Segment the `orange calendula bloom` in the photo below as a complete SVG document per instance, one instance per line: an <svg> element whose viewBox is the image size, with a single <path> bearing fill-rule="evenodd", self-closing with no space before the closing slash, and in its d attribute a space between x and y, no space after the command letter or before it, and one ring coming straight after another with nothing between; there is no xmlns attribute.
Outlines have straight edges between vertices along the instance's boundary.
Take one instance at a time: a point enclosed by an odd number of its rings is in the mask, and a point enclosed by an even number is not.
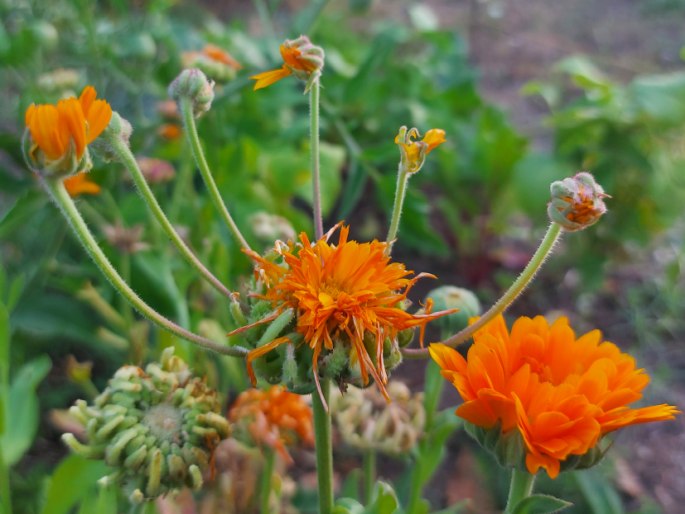
<svg viewBox="0 0 685 514"><path fill-rule="evenodd" d="M55 161L63 158L72 150L77 160L82 158L87 146L97 138L109 124L112 114L112 109L105 100L96 100L96 90L91 86L86 86L78 99L73 97L61 100L55 105L49 104L28 106L25 116L25 122L35 146L30 153L32 157L36 149L40 149L48 160Z"/></svg>
<svg viewBox="0 0 685 514"><path fill-rule="evenodd" d="M238 434L248 438L253 444L270 446L289 462L292 460L285 447L292 446L299 442L309 445L314 444L313 417L311 408L306 402L303 396L288 392L281 386L272 386L267 390L251 389L241 393L230 410L228 416Z"/></svg>
<svg viewBox="0 0 685 514"><path fill-rule="evenodd" d="M419 171L423 165L426 156L433 150L446 141L445 136L446 132L442 129L430 129L420 141L415 140L421 136L417 128L408 129L403 125L395 139L395 143L401 147L402 159L410 173L414 173Z"/></svg>
<svg viewBox="0 0 685 514"><path fill-rule="evenodd" d="M281 68L260 73L251 77L255 81L254 90L258 90L266 87L280 80L293 74L304 80L310 80L319 76L323 67L324 60L324 54L321 48L312 44L306 36L301 36L294 40L286 40L280 47L281 56L284 62Z"/></svg>
<svg viewBox="0 0 685 514"><path fill-rule="evenodd" d="M87 172L81 172L69 177L64 180L64 186L71 197L79 196L84 194L95 195L99 194L101 191L101 187L93 181L89 180Z"/></svg>
<svg viewBox="0 0 685 514"><path fill-rule="evenodd" d="M340 225L336 225L328 234L312 244L303 232L300 236L300 244L277 248L285 265L278 264L250 251L246 252L256 263L256 275L265 285L265 293L258 297L271 302L276 314L291 308L296 315L296 331L303 335L304 341L313 351L312 362L313 377L320 392L318 369L321 352L333 350L335 345L349 345L351 357L358 363L362 382L367 385L370 374L386 397L387 374L384 363L383 349L386 339L397 342L398 332L415 327L424 328L429 321L454 311L431 313L429 306L423 314L410 314L401 307L409 291L416 281L423 277L435 277L424 273L409 278L413 273L400 263L391 263L385 251L387 244L375 240L367 244L348 240L349 227L342 226L337 245L329 244L328 239ZM282 344L291 342L288 337L282 337L251 351L247 358L248 370L254 382L251 362ZM367 349L367 344L372 340L372 350Z"/></svg>
<svg viewBox="0 0 685 514"><path fill-rule="evenodd" d="M637 369L635 360L611 342L602 341L601 334L597 329L577 338L565 318L560 318L550 325L541 315L535 318L520 317L514 324L509 334L503 318L500 316L474 334L474 343L465 359L455 350L443 344L433 344L429 348L432 357L442 369L442 375L453 383L464 400L455 413L477 427L501 431L505 435L518 430L525 448L525 463L529 472L534 473L543 467L552 478L556 477L567 459L572 456L583 456L596 447L601 438L608 433L628 425L672 419L680 410L667 404L632 409L629 405L639 399L650 378L643 369Z"/></svg>

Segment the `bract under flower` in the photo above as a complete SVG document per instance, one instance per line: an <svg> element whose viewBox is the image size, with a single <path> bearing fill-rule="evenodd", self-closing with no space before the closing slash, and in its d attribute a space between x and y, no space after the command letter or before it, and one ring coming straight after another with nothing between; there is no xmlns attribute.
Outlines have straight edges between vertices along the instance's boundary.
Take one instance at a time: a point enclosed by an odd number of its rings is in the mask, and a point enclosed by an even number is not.
<svg viewBox="0 0 685 514"><path fill-rule="evenodd" d="M531 474L543 467L553 479L557 476L566 460L573 456L583 456L595 447L603 436L619 428L634 424L671 419L680 411L675 407L666 404L634 409L628 405L639 399L650 378L643 369L636 369L635 361L631 356L620 351L616 345L602 340L600 331L594 330L577 339L566 318L560 318L550 325L541 315L533 319L525 317L517 319L509 333L501 315L474 334L474 343L465 359L455 350L443 344L433 344L429 348L432 357L442 369L442 375L453 383L465 402L456 410L457 414L477 427L499 430L505 435L518 430L525 446L525 463Z"/></svg>

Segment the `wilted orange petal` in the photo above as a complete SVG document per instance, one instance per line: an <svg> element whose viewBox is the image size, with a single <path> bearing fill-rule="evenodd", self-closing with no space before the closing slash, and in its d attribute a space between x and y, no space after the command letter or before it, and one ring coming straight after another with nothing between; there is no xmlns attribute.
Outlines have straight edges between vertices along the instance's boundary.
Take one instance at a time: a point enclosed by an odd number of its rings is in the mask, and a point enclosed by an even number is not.
<svg viewBox="0 0 685 514"><path fill-rule="evenodd" d="M288 76L292 73L285 65L282 68L265 72L260 73L249 78L256 80L254 87L255 91L269 86L278 81Z"/></svg>

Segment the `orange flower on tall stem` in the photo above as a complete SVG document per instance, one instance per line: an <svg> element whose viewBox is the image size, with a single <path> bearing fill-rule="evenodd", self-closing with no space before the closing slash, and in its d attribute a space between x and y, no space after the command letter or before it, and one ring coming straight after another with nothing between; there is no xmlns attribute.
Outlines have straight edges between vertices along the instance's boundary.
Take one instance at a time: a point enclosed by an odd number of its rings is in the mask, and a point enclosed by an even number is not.
<svg viewBox="0 0 685 514"><path fill-rule="evenodd" d="M301 36L294 40L286 40L280 47L281 56L284 62L281 68L260 73L251 77L255 81L254 90L259 90L293 74L303 80L310 81L317 78L321 73L324 62L324 52L320 47L313 45L306 36Z"/></svg>
<svg viewBox="0 0 685 514"><path fill-rule="evenodd" d="M281 386L273 386L266 390L252 389L242 392L237 398L228 415L239 437L242 435L258 446L265 445L274 449L288 462L292 460L286 448L300 442L310 446L314 444L313 416L311 408L306 402L303 396L288 392Z"/></svg>
<svg viewBox="0 0 685 514"><path fill-rule="evenodd" d="M274 308L274 316L290 308L296 313L296 331L303 335L305 343L313 350L312 370L317 389L321 392L318 370L320 358L323 352L332 351L336 345L349 345L351 355L358 363L363 384L367 384L371 375L386 397L387 374L384 363L383 350L386 339L397 342L398 332L415 327L424 328L429 321L454 311L430 313L430 307L422 314L410 314L401 307L412 287L419 278L434 276L424 273L409 278L413 273L400 263L391 263L385 252L387 243L376 241L361 243L348 240L349 227L341 227L337 246L327 242L339 224L313 244L303 232L300 236L300 245L277 248L283 259L285 265L273 262L252 251L245 252L256 262L255 276L264 283L265 293L257 297L270 301ZM255 378L250 362L282 344L291 343L290 338L284 336L251 351L247 358L249 373L254 383ZM374 341L373 350L370 354L366 344L370 338Z"/></svg>
<svg viewBox="0 0 685 514"><path fill-rule="evenodd" d="M531 474L543 468L555 479L568 457L588 454L607 433L629 425L672 419L680 410L667 404L632 409L630 404L640 399L650 377L643 369L637 369L634 359L610 342L602 341L601 332L595 330L577 338L564 317L560 318L550 325L542 316L518 318L509 334L503 316L499 317L474 334L474 343L465 359L455 350L443 344L434 344L429 347L431 355L441 368L443 376L454 384L464 400L455 413L475 426L507 434L517 430L525 446L525 464Z"/></svg>
<svg viewBox="0 0 685 514"><path fill-rule="evenodd" d="M106 101L96 99L97 94L93 86L86 86L78 99L74 97L61 100L56 104L30 105L25 113L25 122L34 145L29 152L30 157L36 160L36 151L40 150L48 161L58 161L66 157L72 152L78 162L84 155L87 145L93 142L103 131L108 125L112 115L112 109Z"/></svg>

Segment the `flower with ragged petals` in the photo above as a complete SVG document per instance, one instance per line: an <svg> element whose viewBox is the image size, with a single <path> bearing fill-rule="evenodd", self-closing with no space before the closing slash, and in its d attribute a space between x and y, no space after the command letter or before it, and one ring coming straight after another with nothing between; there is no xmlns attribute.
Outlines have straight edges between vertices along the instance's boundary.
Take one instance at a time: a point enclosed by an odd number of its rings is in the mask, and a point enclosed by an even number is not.
<svg viewBox="0 0 685 514"><path fill-rule="evenodd" d="M313 244L303 232L299 244L278 244L271 256L264 257L252 251L245 252L255 261L255 276L258 282L258 292L252 294L260 319L234 332L243 332L261 325L265 332L247 356L248 372L254 384L255 378L252 363L284 345L288 346L282 362L276 360L262 376L273 383L280 383L282 376L289 385L304 382L305 386L296 392L312 392L305 385L314 383L320 391L319 374L340 384L353 383L366 386L372 376L386 398L387 369L396 366L401 360L399 349L403 333L419 327L422 332L428 322L453 311L431 313L428 305L423 313L412 314L406 311L407 294L418 279L433 275L422 273L410 279L413 273L397 262L391 262L386 253L387 243L376 241L362 243L348 240L349 227L342 226L337 245L329 244L329 238L339 225ZM306 370L302 366L305 358L310 358L311 364ZM274 329L275 324L283 319L287 324Z"/></svg>
<svg viewBox="0 0 685 514"><path fill-rule="evenodd" d="M416 140L421 137L418 129L414 128L408 129L403 125L395 138L395 142L400 148L402 163L410 173L415 173L419 171L423 165L428 154L437 147L446 141L445 136L445 131L441 129L429 129L421 140Z"/></svg>
<svg viewBox="0 0 685 514"><path fill-rule="evenodd" d="M322 48L312 44L310 40L305 36L301 36L294 40L286 40L280 47L281 56L284 62L281 68L260 73L251 77L255 81L254 90L258 90L266 87L288 76L293 75L307 82L306 90L308 90L311 84L318 79L321 74L324 64L324 52Z"/></svg>
<svg viewBox="0 0 685 514"><path fill-rule="evenodd" d="M509 333L501 315L474 334L474 343L465 359L455 350L443 344L434 344L429 347L431 355L442 369L442 375L454 384L465 402L455 411L470 424L470 431L508 464L518 465L525 455L525 465L531 474L542 468L554 479L562 469L592 466L603 454L599 444L606 434L629 425L672 419L679 413L677 408L666 404L637 408L629 406L640 398L650 378L643 369L637 369L635 360L611 342L602 341L601 332L595 330L576 338L565 317L560 318L550 325L542 316L517 319ZM518 444L522 452L511 451Z"/></svg>
<svg viewBox="0 0 685 514"><path fill-rule="evenodd" d="M65 188L71 197L76 197L84 194L93 195L98 195L101 191L101 187L96 182L89 180L87 172L80 172L76 174L68 177L64 181Z"/></svg>
<svg viewBox="0 0 685 514"><path fill-rule="evenodd" d="M48 175L65 176L81 171L86 171L91 167L87 151L87 145L93 142L108 125L112 115L112 109L105 100L96 99L97 94L93 86L86 86L78 99L74 97L61 100L56 104L30 105L25 114L25 121L31 141L27 154L27 158L35 169Z"/></svg>
<svg viewBox="0 0 685 514"><path fill-rule="evenodd" d="M283 386L273 386L266 390L254 389L246 390L239 395L230 410L228 417L234 424L235 436L245 442L258 446L267 446L275 450L288 462L292 460L286 448L300 442L310 446L314 444L313 415L311 408L302 396L289 392Z"/></svg>

